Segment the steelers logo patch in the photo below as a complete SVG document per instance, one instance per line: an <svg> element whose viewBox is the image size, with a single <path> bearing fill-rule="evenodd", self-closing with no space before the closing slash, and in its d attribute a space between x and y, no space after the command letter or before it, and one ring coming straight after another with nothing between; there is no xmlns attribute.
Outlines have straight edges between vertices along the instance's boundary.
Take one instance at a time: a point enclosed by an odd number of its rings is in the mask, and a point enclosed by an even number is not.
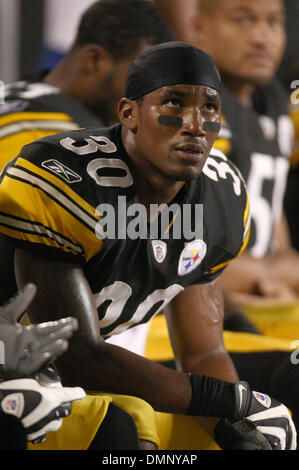
<svg viewBox="0 0 299 470"><path fill-rule="evenodd" d="M200 265L206 254L207 248L206 243L202 240L194 240L186 245L182 252L180 256L178 267L178 274L181 276L186 275L193 271L196 267Z"/></svg>

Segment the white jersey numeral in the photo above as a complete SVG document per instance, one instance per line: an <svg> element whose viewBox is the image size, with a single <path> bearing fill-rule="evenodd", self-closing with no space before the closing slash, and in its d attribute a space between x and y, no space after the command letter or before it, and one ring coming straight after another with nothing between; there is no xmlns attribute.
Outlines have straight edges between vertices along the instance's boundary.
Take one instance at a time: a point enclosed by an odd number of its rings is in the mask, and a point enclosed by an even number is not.
<svg viewBox="0 0 299 470"><path fill-rule="evenodd" d="M256 257L261 257L265 255L271 242L273 226L273 224L279 220L282 212L282 204L289 164L287 158L279 157L274 158L270 155L259 153L253 153L251 157L251 167L247 183L251 208L251 215L254 222L256 232L255 237L256 239L254 245L251 249L251 254ZM272 200L269 201L263 194L264 185L267 180L274 184L272 196Z"/></svg>
<svg viewBox="0 0 299 470"><path fill-rule="evenodd" d="M105 187L116 187L127 188L133 184L133 177L126 163L120 159L114 158L98 158L89 162L87 168L87 172L92 179L99 185ZM108 154L115 153L117 149L116 145L111 140L105 136L91 136L83 141L87 143L84 145L77 146L75 140L69 137L60 140L60 145L80 156L86 155L100 151ZM108 176L104 176L98 173L98 171L104 168L123 170L124 175L116 176L112 174Z"/></svg>
<svg viewBox="0 0 299 470"><path fill-rule="evenodd" d="M93 178L98 185L106 187L110 187L114 186L125 188L131 186L133 183L133 178L131 173L126 163L119 159L113 158L114 159L99 158L93 160L88 164L87 168L87 172L91 178ZM125 176L101 176L97 171L103 168L109 168L120 169L125 172Z"/></svg>
<svg viewBox="0 0 299 470"><path fill-rule="evenodd" d="M234 192L237 196L241 196L241 180L236 168L236 172L226 161L227 159L223 153L219 152L215 149L212 151L219 157L225 161L218 162L211 156L209 156L202 170L205 175L214 181L219 181L219 178L226 179L229 174L232 178L233 182L233 188Z"/></svg>
<svg viewBox="0 0 299 470"><path fill-rule="evenodd" d="M83 140L87 143L84 145L79 146L73 145L77 142L75 140L69 137L60 140L60 145L78 155L85 155L99 151L106 153L112 153L116 152L117 148L115 144L108 138L104 136L89 136L91 137Z"/></svg>
<svg viewBox="0 0 299 470"><path fill-rule="evenodd" d="M101 328L107 327L116 322L121 315L124 307L126 303L132 294L132 288L127 284L121 281L116 281L111 285L104 288L98 293L94 295L96 307L99 308L105 301L110 300L112 301L106 311L106 315L99 322ZM165 289L158 289L149 294L145 300L140 304L129 320L117 326L111 333L118 334L125 330L131 326L141 323L155 304L162 302L155 312L155 316L160 311L180 292L185 289L180 285L174 284Z"/></svg>

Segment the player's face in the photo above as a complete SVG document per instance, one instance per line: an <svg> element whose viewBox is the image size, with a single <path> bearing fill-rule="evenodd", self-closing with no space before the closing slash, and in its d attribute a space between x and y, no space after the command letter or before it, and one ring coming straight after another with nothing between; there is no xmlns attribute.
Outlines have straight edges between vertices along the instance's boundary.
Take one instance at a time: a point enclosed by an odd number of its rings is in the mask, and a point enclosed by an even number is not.
<svg viewBox="0 0 299 470"><path fill-rule="evenodd" d="M135 152L144 169L155 171L170 179L178 181L189 181L198 176L204 165L219 131L220 124L221 102L219 93L213 89L200 85L175 85L166 86L146 95L138 106L138 112L136 126L137 130L134 137Z"/></svg>
<svg viewBox="0 0 299 470"><path fill-rule="evenodd" d="M285 17L283 0L218 0L215 4L215 11L207 19L203 18L201 23L204 30L206 51L212 55L222 73L256 84L263 84L271 79L280 63L285 47L286 38L285 33Z"/></svg>

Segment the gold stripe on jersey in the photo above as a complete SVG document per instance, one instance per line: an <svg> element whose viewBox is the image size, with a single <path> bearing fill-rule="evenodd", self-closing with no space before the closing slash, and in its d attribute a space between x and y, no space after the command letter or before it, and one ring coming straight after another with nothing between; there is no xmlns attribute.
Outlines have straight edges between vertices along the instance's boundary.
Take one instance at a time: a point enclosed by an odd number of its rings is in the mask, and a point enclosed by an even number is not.
<svg viewBox="0 0 299 470"><path fill-rule="evenodd" d="M60 132L75 130L79 128L78 124L74 123L71 117L64 113L54 112L19 112L0 117L0 172L5 165L19 154L22 147L27 144L46 136Z"/></svg>
<svg viewBox="0 0 299 470"><path fill-rule="evenodd" d="M76 129L79 127L76 123L72 122L72 118L65 113L51 112L19 112L0 117L0 139L26 130L40 129L45 130L55 130L59 132Z"/></svg>
<svg viewBox="0 0 299 470"><path fill-rule="evenodd" d="M83 254L83 250L81 246L75 244L60 235L49 228L44 226L39 223L35 223L21 219L17 219L8 215L2 214L0 212L0 224L3 225L3 229L7 235L12 236L13 232L15 237L21 239L23 238L18 236L19 231L25 233L35 236L49 238L56 242L57 242L58 246L64 247L68 251L72 252L74 254Z"/></svg>
<svg viewBox="0 0 299 470"><path fill-rule="evenodd" d="M81 208L91 216L91 218L98 218L95 208L88 203L82 198L65 183L59 178L45 170L37 166L21 157L15 161L14 167L20 167L21 170L28 170L28 178L30 178L32 172L38 179L39 175L42 178L41 183L42 185L42 180L46 180L53 185L64 194L65 194ZM88 223L91 223L91 228L94 228L93 222L89 220Z"/></svg>
<svg viewBox="0 0 299 470"><path fill-rule="evenodd" d="M229 139L223 138L217 138L214 143L213 147L227 155L231 152L231 143Z"/></svg>
<svg viewBox="0 0 299 470"><path fill-rule="evenodd" d="M103 242L96 235L96 225L100 219L94 208L81 198L64 183L31 163L19 158L16 163L22 164L22 168L12 166L8 168L1 184L1 194L0 209L3 213L0 217L1 231L17 239L62 249L63 251L78 254L83 251L87 261L96 253L101 250ZM36 170L34 174L27 172L28 168ZM41 178L44 174L49 182Z"/></svg>
<svg viewBox="0 0 299 470"><path fill-rule="evenodd" d="M8 125L1 129L0 130L0 138L4 138L11 135L14 135L20 132L28 130L50 130L48 131L54 130L58 132L76 130L79 128L77 124L71 122L59 121L44 121L38 120L40 121L25 121Z"/></svg>
<svg viewBox="0 0 299 470"><path fill-rule="evenodd" d="M20 153L22 147L34 141L50 135L56 134L61 131L55 130L39 130L36 129L32 130L28 130L20 132L16 134L11 135L4 138L0 139L0 173L5 166Z"/></svg>
<svg viewBox="0 0 299 470"><path fill-rule="evenodd" d="M221 117L221 127L218 135L213 145L213 149L214 148L221 151L222 152L227 156L231 151L231 137L232 137L230 129L224 116L222 114Z"/></svg>
<svg viewBox="0 0 299 470"><path fill-rule="evenodd" d="M244 233L243 240L245 239L248 233L248 231L250 227L250 222L251 218L250 211L250 205L248 192L246 189L246 204L244 213L243 217Z"/></svg>
<svg viewBox="0 0 299 470"><path fill-rule="evenodd" d="M72 121L72 118L68 115L64 113L56 112L17 112L19 113L14 113L6 115L0 118L0 126L1 128L14 123L25 121L53 121L51 120L60 121Z"/></svg>
<svg viewBox="0 0 299 470"><path fill-rule="evenodd" d="M243 227L244 225L243 241L242 245L236 257L240 255L245 249L247 245L249 239L250 231L250 223L251 219L250 212L249 196L247 190L246 189L246 204L243 216ZM211 268L210 273L214 273L222 269L228 265L235 257L232 258Z"/></svg>

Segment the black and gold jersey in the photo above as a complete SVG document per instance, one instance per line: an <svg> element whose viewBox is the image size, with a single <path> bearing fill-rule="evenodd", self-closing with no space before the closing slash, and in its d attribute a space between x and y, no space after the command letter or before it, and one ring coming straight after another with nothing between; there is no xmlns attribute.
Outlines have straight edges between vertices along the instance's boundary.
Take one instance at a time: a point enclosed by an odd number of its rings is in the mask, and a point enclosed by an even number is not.
<svg viewBox="0 0 299 470"><path fill-rule="evenodd" d="M19 155L5 169L1 176L0 193L0 230L17 246L32 250L35 254L81 264L92 290L98 310L102 336L108 336L118 333L137 324L146 322L155 314L162 310L168 302L188 285L208 282L216 278L227 265L245 248L249 234L250 214L246 187L238 170L221 152L214 151L209 157L200 176L182 189L170 204L161 208L159 217L153 217L158 212L154 209L150 221L135 191L133 164L122 145L121 134L121 124L107 129L91 128L47 137L24 147Z"/></svg>
<svg viewBox="0 0 299 470"><path fill-rule="evenodd" d="M278 83L274 82L265 87L257 88L252 98L252 106L245 106L240 103L235 96L227 87L223 86L222 93L222 127L214 147L224 152L227 157L238 167L246 182L251 204L252 226L248 247L252 255L256 257L262 257L271 251L274 225L281 215L292 143L293 127L287 109L288 100L284 90Z"/></svg>
<svg viewBox="0 0 299 470"><path fill-rule="evenodd" d="M85 127L102 126L101 121L77 101L61 93L59 89L37 80L32 82L22 81L6 85L4 91L4 99L0 104L0 173L6 164L18 155L23 146L43 137L61 132L73 130ZM16 284L13 266L13 249L0 234L0 304L5 302L16 293ZM38 76L38 80L43 78Z"/></svg>
<svg viewBox="0 0 299 470"><path fill-rule="evenodd" d="M22 81L6 85L4 92L4 102L0 104L0 171L13 158L18 155L22 147L27 144L48 135L76 129L83 127L102 126L102 124L98 118L92 114L76 100L61 93L59 89L42 82L33 82Z"/></svg>

